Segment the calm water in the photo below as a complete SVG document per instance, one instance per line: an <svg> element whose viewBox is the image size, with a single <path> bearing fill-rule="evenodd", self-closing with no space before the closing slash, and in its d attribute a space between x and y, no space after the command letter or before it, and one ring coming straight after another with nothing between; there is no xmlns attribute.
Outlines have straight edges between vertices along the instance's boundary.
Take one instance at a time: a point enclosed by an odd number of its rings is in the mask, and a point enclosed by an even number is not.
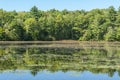
<svg viewBox="0 0 120 80"><path fill-rule="evenodd" d="M76 42L43 42L35 43L37 42L31 43L32 42L28 43L0 43L0 80L120 80L120 43L110 43L84 42L80 43Z"/></svg>

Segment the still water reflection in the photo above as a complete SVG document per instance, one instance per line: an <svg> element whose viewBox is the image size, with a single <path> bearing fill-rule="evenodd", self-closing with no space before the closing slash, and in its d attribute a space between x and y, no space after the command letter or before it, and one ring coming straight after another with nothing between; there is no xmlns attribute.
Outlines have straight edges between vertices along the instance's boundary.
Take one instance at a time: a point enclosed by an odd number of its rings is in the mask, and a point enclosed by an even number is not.
<svg viewBox="0 0 120 80"><path fill-rule="evenodd" d="M10 44L11 43L5 44L1 44L0 49L0 80L119 80L120 78L120 43L92 43L88 42L80 43L55 43L57 42L51 43L50 42L46 44L44 43L38 43L40 44L34 43L29 43L31 44L26 43L22 43Z"/></svg>

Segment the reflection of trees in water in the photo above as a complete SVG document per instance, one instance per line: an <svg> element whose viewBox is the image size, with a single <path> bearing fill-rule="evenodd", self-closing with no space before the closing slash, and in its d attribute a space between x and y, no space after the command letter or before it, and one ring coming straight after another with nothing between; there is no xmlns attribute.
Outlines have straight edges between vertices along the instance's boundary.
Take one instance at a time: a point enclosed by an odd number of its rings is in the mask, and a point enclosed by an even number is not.
<svg viewBox="0 0 120 80"><path fill-rule="evenodd" d="M35 66L37 67L32 67L31 70L31 74L34 76L36 76L39 70L39 67Z"/></svg>
<svg viewBox="0 0 120 80"><path fill-rule="evenodd" d="M114 49L110 48L113 53L110 53L111 56L109 56L109 51L108 50L110 49L102 48L84 48L84 47L79 49L69 48L13 48L7 47L5 48L1 48L0 51L0 69L4 71L5 70L12 69L27 69L31 70L31 74L35 76L38 72L39 71L44 70L48 70L52 72L55 72L61 70L64 72L66 72L70 70L79 71L83 71L87 70L92 72L96 74L101 73L108 73L108 75L112 77L116 71L117 71L120 76L120 71L119 67L120 63L119 64L120 54L119 55L120 50L118 49Z"/></svg>

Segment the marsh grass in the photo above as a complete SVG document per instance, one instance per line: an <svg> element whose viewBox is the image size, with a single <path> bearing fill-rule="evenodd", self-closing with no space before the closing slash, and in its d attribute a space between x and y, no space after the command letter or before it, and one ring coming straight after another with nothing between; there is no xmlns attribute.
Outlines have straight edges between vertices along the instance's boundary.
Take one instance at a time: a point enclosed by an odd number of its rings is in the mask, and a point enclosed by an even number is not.
<svg viewBox="0 0 120 80"><path fill-rule="evenodd" d="M105 42L91 41L0 41L0 46L3 47L8 47L6 46L15 47L24 47L22 48L26 47L24 48L31 47L36 47L47 48L45 47L52 48L73 48L77 49L84 48L115 48L119 49L120 47L120 42Z"/></svg>

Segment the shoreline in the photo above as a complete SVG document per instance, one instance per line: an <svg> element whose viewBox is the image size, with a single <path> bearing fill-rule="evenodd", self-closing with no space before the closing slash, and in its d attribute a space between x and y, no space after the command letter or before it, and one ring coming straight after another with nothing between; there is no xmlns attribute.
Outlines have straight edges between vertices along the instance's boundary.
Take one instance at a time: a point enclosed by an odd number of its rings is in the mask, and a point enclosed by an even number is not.
<svg viewBox="0 0 120 80"><path fill-rule="evenodd" d="M17 43L15 44L20 43L27 43L25 44L30 43L120 43L119 41L86 41L72 40L59 40L55 41L0 41L0 44L5 44L3 43L7 44L14 43L12 44Z"/></svg>

